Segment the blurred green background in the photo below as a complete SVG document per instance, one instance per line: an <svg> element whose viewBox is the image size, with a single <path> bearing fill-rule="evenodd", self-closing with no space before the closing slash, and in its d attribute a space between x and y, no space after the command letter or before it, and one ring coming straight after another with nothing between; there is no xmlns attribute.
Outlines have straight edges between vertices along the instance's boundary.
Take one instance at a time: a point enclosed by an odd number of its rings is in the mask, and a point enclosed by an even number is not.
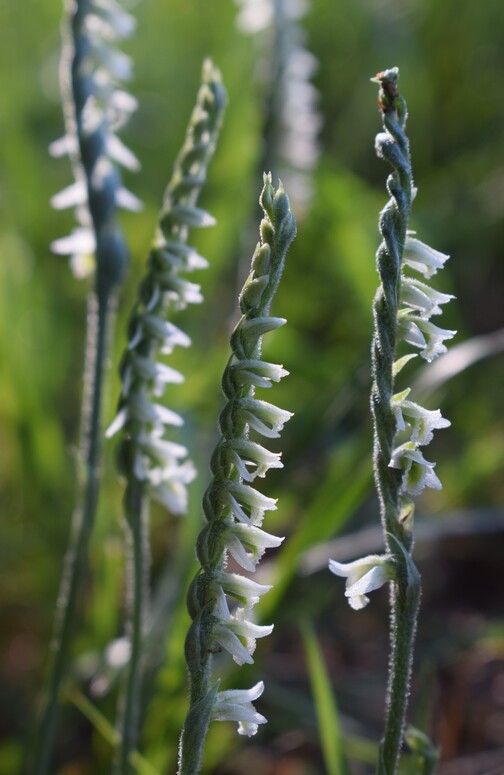
<svg viewBox="0 0 504 775"><path fill-rule="evenodd" d="M312 199L298 214L298 237L292 248L273 312L290 321L265 344L268 359L285 364L291 376L274 389L274 402L296 413L281 437L285 469L271 474L264 491L280 500L265 529L287 537L282 548L260 571L276 585L262 603L265 622L275 621L274 635L259 644L255 665L232 672L226 657L219 661L229 686L249 686L264 676L267 687L259 708L270 720L257 737L243 743L230 725L214 724L207 747L206 772L222 775L304 775L370 772L381 725L387 657L387 594L381 590L362 614L346 610L342 584L324 569L328 555L344 560L381 547L371 477L371 424L368 410L371 303L376 286L377 214L386 201L384 185L388 169L374 155L374 136L380 128L375 86L368 79L377 71L398 64L410 114L408 126L418 193L411 223L421 239L452 256L434 286L457 297L444 314L441 325L459 330L451 348L473 341L443 367L420 370L415 360L404 372L405 381L417 382L428 408L440 408L453 425L434 440L426 457L437 461L443 492L427 492L418 503L418 560L425 582L410 717L443 747L442 775L504 773L503 463L504 189L504 4L499 0L463 4L454 0L313 0L302 23L308 48L319 61L312 81L319 93L320 158L311 175ZM73 215L52 210L48 198L71 182L68 162L49 158L47 145L63 133L58 81L61 5L58 0L0 4L0 658L0 775L22 772L46 669L55 601L74 500L87 283L73 278L65 259L50 254L49 243L71 230ZM121 136L142 160L142 172L125 180L145 204L143 212L121 218L131 247L131 265L120 302L106 394L105 421L112 420L118 393L117 365L125 342L125 327L173 160L182 140L197 88L202 59L209 54L221 69L230 96L225 125L201 204L218 218L218 227L193 238L211 267L199 276L206 302L180 316L177 323L191 335L195 346L170 360L188 376L183 388L174 387L165 400L188 420L176 439L188 444L200 470L189 515L183 522L155 509L152 516L155 599L161 623L153 651L142 753L158 773L174 772L178 731L186 710L182 643L187 622L183 594L193 559L192 542L200 524L199 497L208 480L207 460L216 436L215 418L222 404L219 389L240 284L256 240L261 165L266 158L273 171L282 141L272 144L265 108L274 85L274 57L267 34L243 35L236 28L237 7L229 0L144 0L135 7L137 35L123 47L135 60L132 90L141 106ZM71 697L63 709L55 772L76 775L109 772L112 746L77 706L85 696L112 722L117 681L103 655L108 644L122 632L123 566L121 495L110 441L104 448L102 495L76 641ZM316 653L321 654L339 707L339 722L327 707L323 715L334 720L332 755L321 743L323 697L313 691Z"/></svg>

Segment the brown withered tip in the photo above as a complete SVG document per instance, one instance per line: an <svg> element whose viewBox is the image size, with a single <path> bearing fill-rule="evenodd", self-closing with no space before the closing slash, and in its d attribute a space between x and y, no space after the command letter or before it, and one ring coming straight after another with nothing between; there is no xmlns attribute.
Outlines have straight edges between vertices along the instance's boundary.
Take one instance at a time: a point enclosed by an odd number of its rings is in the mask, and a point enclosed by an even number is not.
<svg viewBox="0 0 504 775"><path fill-rule="evenodd" d="M377 73L370 81L380 84L380 89L378 95L378 105L381 111L385 113L393 109L395 105L395 100L399 97L399 93L397 83L399 76L399 67L393 67Z"/></svg>

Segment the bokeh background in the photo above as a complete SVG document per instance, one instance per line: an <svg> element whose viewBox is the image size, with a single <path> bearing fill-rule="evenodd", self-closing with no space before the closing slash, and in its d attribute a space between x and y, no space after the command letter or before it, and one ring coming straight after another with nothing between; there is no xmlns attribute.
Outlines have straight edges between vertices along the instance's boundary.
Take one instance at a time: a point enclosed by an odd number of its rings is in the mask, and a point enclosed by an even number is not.
<svg viewBox="0 0 504 775"><path fill-rule="evenodd" d="M291 182L299 229L273 311L290 321L266 343L268 358L284 364L292 375L273 390L278 404L296 413L281 437L285 469L271 473L264 490L280 500L265 529L287 537L280 552L265 562L260 574L276 584L260 610L265 622L275 621L274 635L259 643L255 666L233 670L226 656L215 660L227 687L245 687L264 677L267 689L258 707L270 720L251 741L238 738L232 725L214 724L207 744L205 772L223 775L363 775L371 771L381 730L387 658L387 592L379 590L366 610L357 614L346 607L342 583L326 570L327 558L350 559L382 545L371 475L371 424L368 410L371 303L376 286L377 214L385 202L386 166L374 157L374 137L380 126L372 74L398 64L401 87L410 109L409 132L418 193L411 222L421 239L453 257L434 285L458 298L444 312L442 326L459 330L449 358L425 369L415 361L402 373L430 409L439 407L453 425L438 435L427 452L443 484L443 492L428 492L417 502L417 557L424 584L410 712L411 722L427 731L442 750L441 775L502 775L504 771L504 510L503 333L504 249L504 5L500 0L466 3L450 0L314 0L302 11L300 0L286 0L282 24L246 34L236 27L238 7L228 0L145 0L134 7L138 33L125 47L136 63L131 89L141 106L122 136L142 161L142 172L125 180L145 204L142 212L121 219L131 247L131 264L120 302L106 393L105 420L112 420L118 393L117 365L125 342L125 323L140 278L164 188L191 111L203 58L210 55L221 69L230 96L225 125L201 203L219 219L217 227L193 238L211 265L200 277L206 302L178 319L195 345L170 361L188 377L166 397L168 404L188 419L177 439L189 445L201 474L192 489L190 515L182 521L155 509L152 514L153 580L157 627L149 673L142 752L156 773L174 773L179 728L185 713L184 631L188 623L183 595L193 569L193 541L201 522L200 504L221 401L219 385L236 310L237 293L255 243L262 166ZM59 0L0 4L0 660L0 775L23 771L47 666L55 601L75 494L87 282L74 278L65 259L51 254L48 244L72 229L72 215L51 210L49 198L72 181L67 161L50 159L46 147L63 132L58 83L61 7ZM111 441L104 450L102 494L75 642L73 667L62 715L55 773L70 775L109 773L112 748L103 717L113 723L119 677L106 657L107 646L123 632L123 550L121 496ZM282 57L291 45L311 52L295 70L281 73ZM324 752L321 718L328 724L333 753ZM323 694L329 684L338 712ZM267 15L266 0L254 9ZM407 758L402 771L416 771Z"/></svg>

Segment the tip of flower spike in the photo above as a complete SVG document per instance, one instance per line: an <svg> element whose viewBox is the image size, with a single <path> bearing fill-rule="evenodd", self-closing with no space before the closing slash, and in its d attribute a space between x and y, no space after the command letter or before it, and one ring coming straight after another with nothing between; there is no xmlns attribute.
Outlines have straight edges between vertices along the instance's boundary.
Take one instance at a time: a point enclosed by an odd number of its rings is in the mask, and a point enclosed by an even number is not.
<svg viewBox="0 0 504 775"><path fill-rule="evenodd" d="M382 84L387 81L391 81L397 83L399 76L399 69L396 65L395 67L389 68L376 74L376 75L370 78L370 81L375 83Z"/></svg>
<svg viewBox="0 0 504 775"><path fill-rule="evenodd" d="M375 76L370 79L373 83L378 83L380 87L378 97L378 104L381 111L386 113L396 108L398 99L400 95L397 86L397 82L399 78L399 67L392 67L376 74Z"/></svg>
<svg viewBox="0 0 504 775"><path fill-rule="evenodd" d="M206 57L203 62L202 67L202 76L201 80L205 83L209 84L210 83L215 82L222 83L222 77L219 69L215 65L213 61L210 57Z"/></svg>

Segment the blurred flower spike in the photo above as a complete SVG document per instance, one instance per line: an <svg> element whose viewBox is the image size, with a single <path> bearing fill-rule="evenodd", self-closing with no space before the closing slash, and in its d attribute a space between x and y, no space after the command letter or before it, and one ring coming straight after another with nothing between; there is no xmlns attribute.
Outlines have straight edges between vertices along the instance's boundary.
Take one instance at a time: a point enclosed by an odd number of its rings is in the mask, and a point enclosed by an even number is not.
<svg viewBox="0 0 504 775"><path fill-rule="evenodd" d="M257 34L261 54L259 61L261 68L260 77L265 85L268 123L265 135L264 166L277 169L288 190L295 211L303 213L311 201L313 192L312 172L318 162L319 154L318 136L322 123L322 118L318 110L319 95L311 80L318 68L318 59L306 48L306 34L301 22L311 8L308 0L235 0L238 6L237 27L245 34Z"/></svg>
<svg viewBox="0 0 504 775"><path fill-rule="evenodd" d="M137 106L136 99L122 88L121 83L131 78L131 59L115 47L117 43L134 32L136 21L114 0L90 0L86 2L67 3L68 17L60 70L61 88L64 100L65 136L50 145L50 153L57 158L68 154L71 159L75 182L53 197L50 204L57 209L75 208L77 225L68 236L54 241L51 246L54 253L70 256L71 267L76 277L86 277L94 271L97 235L116 208L137 211L142 207L140 200L123 187L116 166L120 165L131 171L137 171L140 166L138 159L124 144L117 135Z"/></svg>
<svg viewBox="0 0 504 775"><path fill-rule="evenodd" d="M393 563L389 557L382 555L370 555L361 559L348 563L340 563L334 560L329 560L329 569L336 575L347 579L345 594L351 607L355 610L362 610L369 602L368 593L379 588L389 581L395 579L395 571Z"/></svg>
<svg viewBox="0 0 504 775"><path fill-rule="evenodd" d="M166 190L157 228L147 263L147 270L140 287L138 299L129 320L129 340L121 365L122 390L116 417L107 431L108 438L121 431L121 442L118 455L121 473L127 478L148 484L150 496L172 513L180 515L187 511L187 486L195 477L195 470L185 447L164 438L166 426L183 426L182 417L158 401L168 384L181 384L184 380L183 375L162 361L159 356L171 354L175 347L190 347L190 337L166 318L168 312L182 310L203 300L199 285L187 280L182 274L207 267L208 263L188 242L190 226L203 228L214 225L216 219L196 205L209 163L213 155L227 97L219 72L208 59L203 65L202 80L183 146L174 166L173 176Z"/></svg>

